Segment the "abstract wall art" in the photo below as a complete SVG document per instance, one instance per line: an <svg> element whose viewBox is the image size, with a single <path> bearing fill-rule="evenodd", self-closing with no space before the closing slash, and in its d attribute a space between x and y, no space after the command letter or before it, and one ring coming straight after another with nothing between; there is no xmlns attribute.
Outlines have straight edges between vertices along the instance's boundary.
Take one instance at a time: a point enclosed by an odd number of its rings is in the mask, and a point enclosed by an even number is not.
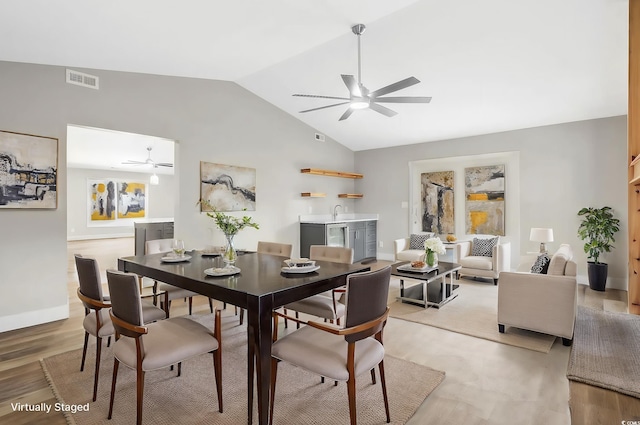
<svg viewBox="0 0 640 425"><path fill-rule="evenodd" d="M101 180L88 180L89 192L89 203L90 207L89 220L93 222L111 221L116 219L116 182L108 179Z"/></svg>
<svg viewBox="0 0 640 425"><path fill-rule="evenodd" d="M248 210L246 211L255 211L256 189L256 170L252 168L218 164L200 161L201 200L208 200L215 210L223 212ZM211 211L207 206L201 204L201 211Z"/></svg>
<svg viewBox="0 0 640 425"><path fill-rule="evenodd" d="M117 215L118 219L135 218L145 218L146 194L146 183L127 181L120 181L117 186L118 188L118 198Z"/></svg>
<svg viewBox="0 0 640 425"><path fill-rule="evenodd" d="M37 209L47 208L52 209L57 208L58 139L49 137L38 136L6 131L0 131L0 208Z"/></svg>
<svg viewBox="0 0 640 425"><path fill-rule="evenodd" d="M455 233L454 217L454 171L439 171L437 172L429 172L421 174L422 227L422 231L432 232L439 234L451 234Z"/></svg>
<svg viewBox="0 0 640 425"><path fill-rule="evenodd" d="M465 221L467 234L480 234L505 235L505 165L500 165L465 168Z"/></svg>

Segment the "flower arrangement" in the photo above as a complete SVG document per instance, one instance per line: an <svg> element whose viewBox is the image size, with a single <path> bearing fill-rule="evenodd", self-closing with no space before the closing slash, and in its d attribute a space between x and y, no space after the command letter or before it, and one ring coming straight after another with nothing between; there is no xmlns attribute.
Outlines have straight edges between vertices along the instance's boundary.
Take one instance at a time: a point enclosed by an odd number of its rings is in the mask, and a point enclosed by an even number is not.
<svg viewBox="0 0 640 425"><path fill-rule="evenodd" d="M446 253L446 248L445 248L443 243L440 238L435 237L434 237L427 239L424 244L425 250L425 251L428 255L429 252L437 253L442 255Z"/></svg>
<svg viewBox="0 0 640 425"><path fill-rule="evenodd" d="M201 200L197 203L204 205L214 211L212 212L206 212L207 216L214 219L219 229L227 236L235 235L241 230L246 227L252 227L259 230L259 225L251 220L253 219L247 215L240 218L222 213L215 210L208 200Z"/></svg>

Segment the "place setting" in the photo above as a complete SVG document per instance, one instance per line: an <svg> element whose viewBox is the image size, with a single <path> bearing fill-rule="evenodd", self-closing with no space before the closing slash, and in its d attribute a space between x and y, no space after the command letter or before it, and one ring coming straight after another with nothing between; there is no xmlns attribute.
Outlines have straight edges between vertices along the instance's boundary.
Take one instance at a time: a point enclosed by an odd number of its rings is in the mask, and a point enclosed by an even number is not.
<svg viewBox="0 0 640 425"><path fill-rule="evenodd" d="M161 259L162 262L173 263L189 261L192 257L191 255L187 255L185 248L184 241L177 239L173 241L172 250L164 255Z"/></svg>
<svg viewBox="0 0 640 425"><path fill-rule="evenodd" d="M226 261L223 258L224 247L221 247L221 251L219 250L217 254L213 259L214 267L208 268L204 270L205 275L214 277L218 277L231 276L240 273L241 269L233 264Z"/></svg>
<svg viewBox="0 0 640 425"><path fill-rule="evenodd" d="M300 258L296 259L289 259L283 261L286 266L281 268L281 272L289 274L294 274L309 273L317 271L320 267L314 260L310 260L307 258Z"/></svg>

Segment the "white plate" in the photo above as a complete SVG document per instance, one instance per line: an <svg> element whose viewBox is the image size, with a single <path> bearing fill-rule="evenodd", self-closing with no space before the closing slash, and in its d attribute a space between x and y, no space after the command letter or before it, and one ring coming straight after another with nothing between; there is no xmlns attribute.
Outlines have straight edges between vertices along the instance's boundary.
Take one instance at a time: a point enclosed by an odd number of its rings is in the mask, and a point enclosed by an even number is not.
<svg viewBox="0 0 640 425"><path fill-rule="evenodd" d="M427 265L421 268L418 268L412 267L410 263L408 264L402 265L397 267L397 269L403 271L418 272L422 273L427 272L434 270L438 268L437 266L431 267Z"/></svg>
<svg viewBox="0 0 640 425"><path fill-rule="evenodd" d="M205 268L204 273L209 276L217 276L215 277L233 275L239 273L240 273L241 269L237 267L233 266L227 266L229 267L219 268L212 268L206 269Z"/></svg>
<svg viewBox="0 0 640 425"><path fill-rule="evenodd" d="M308 273L313 272L319 269L321 267L318 265L313 265L315 266L299 267L282 267L281 271L284 273Z"/></svg>
<svg viewBox="0 0 640 425"><path fill-rule="evenodd" d="M165 262L172 262L170 263L177 262L181 262L188 261L192 258L190 255L186 255L182 257L166 256L161 258L162 261Z"/></svg>
<svg viewBox="0 0 640 425"><path fill-rule="evenodd" d="M302 268L307 268L314 267L316 264L314 260L310 260L306 258L301 258L297 259L288 259L283 261L287 266L287 268L295 268L293 267ZM304 266L289 266L292 264L307 264Z"/></svg>

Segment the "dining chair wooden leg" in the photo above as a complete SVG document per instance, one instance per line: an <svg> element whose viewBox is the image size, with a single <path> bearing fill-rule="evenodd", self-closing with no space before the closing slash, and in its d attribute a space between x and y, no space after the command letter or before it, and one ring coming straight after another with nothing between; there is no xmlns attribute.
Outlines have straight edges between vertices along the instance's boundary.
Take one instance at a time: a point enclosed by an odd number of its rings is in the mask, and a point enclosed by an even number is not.
<svg viewBox="0 0 640 425"><path fill-rule="evenodd" d="M168 291L165 291L164 296L164 305L165 315L168 320L170 313L170 302L168 296Z"/></svg>
<svg viewBox="0 0 640 425"><path fill-rule="evenodd" d="M82 372L84 368L88 343L89 333L85 331L84 341L82 358L81 362L81 366L80 371Z"/></svg>
<svg viewBox="0 0 640 425"><path fill-rule="evenodd" d="M108 336L107 343L107 347L110 347L111 340L111 336Z"/></svg>
<svg viewBox="0 0 640 425"><path fill-rule="evenodd" d="M223 413L222 387L222 373L221 369L222 359L221 347L217 347L219 348L213 352L214 374L216 384L216 388L218 401L219 412Z"/></svg>
<svg viewBox="0 0 640 425"><path fill-rule="evenodd" d="M347 383L348 399L349 404L350 422L351 425L357 425L356 397L355 365L355 343L349 343L348 347L347 364L347 368L349 376Z"/></svg>
<svg viewBox="0 0 640 425"><path fill-rule="evenodd" d="M137 369L136 384L136 395L137 399L136 406L136 425L142 425L142 414L143 404L144 384L145 372L141 368L140 364Z"/></svg>
<svg viewBox="0 0 640 425"><path fill-rule="evenodd" d="M299 320L296 324L296 329L299 329L300 328L300 324ZM299 314L296 310L295 314L295 318L298 319L299 319Z"/></svg>
<svg viewBox="0 0 640 425"><path fill-rule="evenodd" d="M112 418L113 407L115 394L116 383L119 365L119 363L118 359L114 357L114 364L111 389L110 400L108 415L108 419Z"/></svg>
<svg viewBox="0 0 640 425"><path fill-rule="evenodd" d="M100 362L101 355L102 339L101 337L97 337L96 346L96 359L95 366L93 396L93 401L95 402L97 398L97 392L99 376Z"/></svg>
<svg viewBox="0 0 640 425"><path fill-rule="evenodd" d="M376 381L375 368L370 370L371 373L372 383L374 386L376 383Z"/></svg>
<svg viewBox="0 0 640 425"><path fill-rule="evenodd" d="M240 315L239 324L242 325L243 323L244 317L244 313L245 311L242 307L240 310Z"/></svg>
<svg viewBox="0 0 640 425"><path fill-rule="evenodd" d="M180 377L181 375L181 368L182 362L180 362L179 361L178 366L177 370L178 368L177 376Z"/></svg>
<svg viewBox="0 0 640 425"><path fill-rule="evenodd" d="M271 392L270 403L269 420L269 424L272 425L273 423L273 414L274 408L275 390L276 386L277 372L278 360L272 357L271 362Z"/></svg>
<svg viewBox="0 0 640 425"><path fill-rule="evenodd" d="M387 423L390 423L390 413L387 392L386 383L384 371L384 364L382 360L379 365L380 378L382 387L384 404L385 404L386 420Z"/></svg>
<svg viewBox="0 0 640 425"><path fill-rule="evenodd" d="M211 298L209 298L209 302L210 312L212 313L214 312L213 307L213 302Z"/></svg>
<svg viewBox="0 0 640 425"><path fill-rule="evenodd" d="M192 315L192 305L193 297L189 297L188 299L189 311L189 315Z"/></svg>
<svg viewBox="0 0 640 425"><path fill-rule="evenodd" d="M287 329L288 327L288 322L286 317L285 317L284 318L284 328ZM287 309L285 308L283 308L283 314L286 316L287 314Z"/></svg>

